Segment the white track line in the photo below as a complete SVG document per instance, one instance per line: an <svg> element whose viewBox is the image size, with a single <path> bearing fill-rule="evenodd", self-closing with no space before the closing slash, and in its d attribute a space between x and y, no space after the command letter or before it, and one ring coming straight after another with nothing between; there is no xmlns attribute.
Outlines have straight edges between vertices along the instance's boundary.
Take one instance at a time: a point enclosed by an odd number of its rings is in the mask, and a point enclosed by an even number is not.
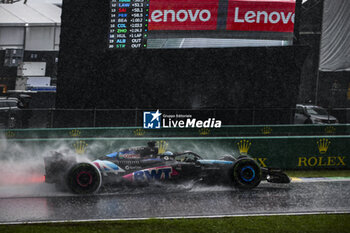
<svg viewBox="0 0 350 233"><path fill-rule="evenodd" d="M320 182L337 182L350 181L350 177L343 177L335 178L329 177L331 178L326 177L312 178L294 177L290 177L292 183L303 183Z"/></svg>
<svg viewBox="0 0 350 233"><path fill-rule="evenodd" d="M239 217L248 217L271 216L292 216L315 215L323 215L346 214L350 214L350 209L343 211L329 211L307 212L282 213L248 214L226 215L220 215L186 216L163 217L141 218L125 218L103 219L93 219L71 220L63 220L41 221L29 221L7 222L1 222L0 225L9 225L32 224L37 224L58 223L72 223L95 222L100 222L123 221L135 221L139 220L162 219L166 220L169 219L189 219L212 218L216 218Z"/></svg>

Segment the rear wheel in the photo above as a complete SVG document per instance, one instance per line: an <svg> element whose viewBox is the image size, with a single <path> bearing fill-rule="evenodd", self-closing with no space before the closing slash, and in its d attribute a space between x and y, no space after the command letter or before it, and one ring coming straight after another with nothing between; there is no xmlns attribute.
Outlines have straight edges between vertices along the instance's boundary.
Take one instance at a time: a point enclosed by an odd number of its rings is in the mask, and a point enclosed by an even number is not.
<svg viewBox="0 0 350 233"><path fill-rule="evenodd" d="M247 158L244 158L240 159L234 164L232 177L234 185L239 188L243 188L248 189L256 187L261 181L261 170L259 166L254 160Z"/></svg>
<svg viewBox="0 0 350 233"><path fill-rule="evenodd" d="M94 193L98 191L101 185L102 181L102 179L100 171L93 165L89 163L79 163L75 165L69 170L69 171L67 175L67 185L70 190L74 193L81 194L89 194Z"/></svg>

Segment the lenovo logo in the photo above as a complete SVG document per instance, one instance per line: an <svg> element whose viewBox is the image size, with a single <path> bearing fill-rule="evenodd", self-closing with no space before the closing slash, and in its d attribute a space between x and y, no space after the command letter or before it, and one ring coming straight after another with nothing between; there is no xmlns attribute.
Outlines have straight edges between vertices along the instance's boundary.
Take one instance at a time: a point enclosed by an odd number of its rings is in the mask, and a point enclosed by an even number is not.
<svg viewBox="0 0 350 233"><path fill-rule="evenodd" d="M150 22L166 22L171 21L169 22L174 22L178 21L179 22L185 22L187 21L194 22L198 21L205 22L209 21L211 17L211 13L209 10L205 9L201 10L197 9L193 9L188 10L182 9L177 11L173 10L156 10L151 13L151 17Z"/></svg>
<svg viewBox="0 0 350 233"><path fill-rule="evenodd" d="M273 11L269 13L265 11L247 11L245 12L243 17L239 18L240 13L239 11L239 7L235 7L235 13L234 22L237 23L265 23L265 24L269 23L274 24L281 23L286 24L290 22L294 23L295 14L292 12L283 12Z"/></svg>
<svg viewBox="0 0 350 233"><path fill-rule="evenodd" d="M294 28L295 8L295 0L281 0L277 1L263 0L228 0L228 4L223 10L227 11L227 16L226 20L221 19L219 22L226 22L226 30L237 31L259 31L282 32L293 32ZM155 0L150 1L149 12L149 30L217 30L218 17L222 17L222 15L218 16L219 0L188 0L184 1L174 0Z"/></svg>
<svg viewBox="0 0 350 233"><path fill-rule="evenodd" d="M217 13L219 4L219 0L188 0L184 1L174 0L156 0L150 1L149 16L149 30L216 30L217 24Z"/></svg>
<svg viewBox="0 0 350 233"><path fill-rule="evenodd" d="M226 29L236 31L260 31L283 32L293 32L294 28L295 14L295 0L282 0L274 2L264 1L249 1L229 0Z"/></svg>

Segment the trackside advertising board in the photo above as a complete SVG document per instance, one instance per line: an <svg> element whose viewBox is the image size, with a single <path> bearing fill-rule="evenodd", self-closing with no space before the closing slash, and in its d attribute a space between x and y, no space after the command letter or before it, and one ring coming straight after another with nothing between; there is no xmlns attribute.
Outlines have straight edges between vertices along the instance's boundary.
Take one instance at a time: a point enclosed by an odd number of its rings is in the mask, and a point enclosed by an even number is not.
<svg viewBox="0 0 350 233"><path fill-rule="evenodd" d="M217 30L217 25L219 0L182 0L178 1L174 0L154 0L149 2L150 3L149 31L156 30Z"/></svg>
<svg viewBox="0 0 350 233"><path fill-rule="evenodd" d="M237 31L259 31L282 32L293 32L294 28L295 12L295 0L282 0L277 1L269 0L228 0L227 12L226 29ZM219 0L184 0L180 1L172 0L151 0L150 5L149 30L218 30L218 18L224 15L218 15Z"/></svg>
<svg viewBox="0 0 350 233"><path fill-rule="evenodd" d="M247 39L284 40L290 40L293 36L295 17L295 0L111 0L110 30L109 33L109 48L148 48L151 43L147 40L196 38L201 39L232 39L236 38Z"/></svg>
<svg viewBox="0 0 350 233"><path fill-rule="evenodd" d="M294 28L295 14L295 1L284 1L246 0L229 0L228 9L227 22L226 26L227 30L244 31L260 31L283 32L293 32Z"/></svg>
<svg viewBox="0 0 350 233"><path fill-rule="evenodd" d="M350 159L348 147L350 140L350 136L308 136L268 137L165 137L139 138L135 137L131 138L84 138L78 137L47 139L0 139L0 144L3 158L7 159L36 158L41 161L42 157L51 152L49 151L66 151L79 157L94 159L97 157L115 152L123 148L127 148L137 146L146 146L148 141L155 141L157 146L164 151L180 152L185 151L192 151L199 154L206 159L218 159L224 155L231 154L238 156L241 155L248 155L255 159L262 167L267 167L285 169L298 169L302 170L325 169L350 169Z"/></svg>

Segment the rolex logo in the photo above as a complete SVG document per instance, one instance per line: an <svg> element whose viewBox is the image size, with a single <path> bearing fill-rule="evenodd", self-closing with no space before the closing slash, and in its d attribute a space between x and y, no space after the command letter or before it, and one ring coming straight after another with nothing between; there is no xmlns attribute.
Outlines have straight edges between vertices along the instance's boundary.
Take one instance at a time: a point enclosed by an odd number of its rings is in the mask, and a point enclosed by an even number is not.
<svg viewBox="0 0 350 233"><path fill-rule="evenodd" d="M249 140L245 140L245 139L237 143L238 147L239 150L241 155L247 155L248 153L248 151L251 145L251 142Z"/></svg>
<svg viewBox="0 0 350 233"><path fill-rule="evenodd" d="M272 130L272 128L270 127L263 127L261 130L262 134L267 135L271 134Z"/></svg>
<svg viewBox="0 0 350 233"><path fill-rule="evenodd" d="M325 129L325 132L328 134L334 134L336 131L335 127L331 126L327 126Z"/></svg>
<svg viewBox="0 0 350 233"><path fill-rule="evenodd" d="M327 152L328 148L331 143L328 139L319 139L321 140L317 141L318 149L321 154L323 154Z"/></svg>
<svg viewBox="0 0 350 233"><path fill-rule="evenodd" d="M16 136L15 132L11 131L6 131L5 135L7 139L8 138L14 138Z"/></svg>
<svg viewBox="0 0 350 233"><path fill-rule="evenodd" d="M199 129L199 135L204 136L205 136L210 134L210 130L207 128L203 128Z"/></svg>
<svg viewBox="0 0 350 233"><path fill-rule="evenodd" d="M158 150L158 154L164 154L168 146L168 143L165 141L157 141Z"/></svg>
<svg viewBox="0 0 350 233"><path fill-rule="evenodd" d="M144 130L140 128L133 131L133 132L135 136L143 136L145 134L145 130Z"/></svg>
<svg viewBox="0 0 350 233"><path fill-rule="evenodd" d="M75 130L71 130L69 133L70 136L73 137L79 137L81 135L81 131L77 129L73 129Z"/></svg>
<svg viewBox="0 0 350 233"><path fill-rule="evenodd" d="M73 145L75 149L75 151L76 153L82 155L80 154L84 154L88 145L85 141L78 141L73 144Z"/></svg>

